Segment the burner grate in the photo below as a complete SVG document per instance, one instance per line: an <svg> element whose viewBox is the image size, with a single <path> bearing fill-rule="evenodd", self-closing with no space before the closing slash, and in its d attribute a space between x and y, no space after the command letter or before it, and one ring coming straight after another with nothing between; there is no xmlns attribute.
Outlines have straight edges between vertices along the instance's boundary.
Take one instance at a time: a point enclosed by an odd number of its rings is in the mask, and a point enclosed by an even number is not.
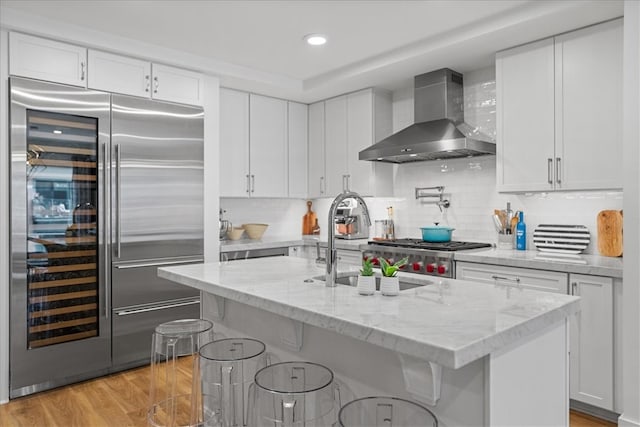
<svg viewBox="0 0 640 427"><path fill-rule="evenodd" d="M483 248L492 246L488 243L458 241L442 242L426 242L420 239L406 238L402 238L391 241L371 241L368 243L373 244L396 247L405 247L410 248L431 250L452 251Z"/></svg>

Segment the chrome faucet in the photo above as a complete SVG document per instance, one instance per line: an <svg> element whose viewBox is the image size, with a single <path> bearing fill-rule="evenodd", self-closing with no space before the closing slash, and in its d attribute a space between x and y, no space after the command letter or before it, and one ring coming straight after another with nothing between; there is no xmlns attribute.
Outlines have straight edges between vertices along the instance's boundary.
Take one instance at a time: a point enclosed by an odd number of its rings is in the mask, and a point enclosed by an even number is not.
<svg viewBox="0 0 640 427"><path fill-rule="evenodd" d="M335 248L335 220L337 209L339 204L346 199L354 199L362 205L363 213L367 226L371 226L371 221L367 205L359 194L351 191L345 191L337 196L332 203L329 210L328 219L328 234L327 251L325 256L326 260L326 272L325 285L328 287L336 287L337 269L337 252Z"/></svg>

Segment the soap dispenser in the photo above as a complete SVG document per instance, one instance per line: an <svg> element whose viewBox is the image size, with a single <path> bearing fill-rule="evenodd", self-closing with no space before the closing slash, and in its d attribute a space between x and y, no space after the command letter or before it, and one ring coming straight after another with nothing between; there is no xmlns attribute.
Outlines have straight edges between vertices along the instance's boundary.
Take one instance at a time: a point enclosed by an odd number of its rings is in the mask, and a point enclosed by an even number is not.
<svg viewBox="0 0 640 427"><path fill-rule="evenodd" d="M520 210L519 215L518 222L516 226L516 250L526 250L526 225L524 222L524 213Z"/></svg>

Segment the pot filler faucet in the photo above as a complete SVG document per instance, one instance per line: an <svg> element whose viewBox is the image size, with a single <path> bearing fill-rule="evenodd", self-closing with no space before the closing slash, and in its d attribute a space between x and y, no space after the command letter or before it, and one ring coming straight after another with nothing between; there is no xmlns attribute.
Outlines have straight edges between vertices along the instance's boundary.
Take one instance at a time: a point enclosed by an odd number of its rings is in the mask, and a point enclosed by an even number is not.
<svg viewBox="0 0 640 427"><path fill-rule="evenodd" d="M337 269L337 252L335 248L335 221L337 209L339 204L346 199L355 199L362 207L364 219L367 226L371 226L371 221L367 205L359 194L351 191L345 191L337 196L332 203L328 215L328 237L326 259L326 272L325 285L328 287L336 287Z"/></svg>

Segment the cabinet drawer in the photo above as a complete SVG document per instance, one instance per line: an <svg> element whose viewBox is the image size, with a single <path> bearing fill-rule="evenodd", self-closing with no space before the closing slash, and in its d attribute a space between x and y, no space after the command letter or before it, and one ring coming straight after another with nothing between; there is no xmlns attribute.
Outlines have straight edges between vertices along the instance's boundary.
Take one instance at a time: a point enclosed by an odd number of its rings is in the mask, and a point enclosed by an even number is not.
<svg viewBox="0 0 640 427"><path fill-rule="evenodd" d="M508 284L519 285L527 289L567 294L568 278L566 273L555 272L513 267L509 267L463 262L456 262L456 279L495 284Z"/></svg>
<svg viewBox="0 0 640 427"><path fill-rule="evenodd" d="M149 363L152 335L155 329L159 324L179 319L195 319L200 318L200 303L199 298L169 301L163 305L151 305L141 306L128 310L113 310L113 340L112 344L113 362L114 367L122 367Z"/></svg>
<svg viewBox="0 0 640 427"><path fill-rule="evenodd" d="M146 304L183 298L195 297L199 295L199 291L190 287L165 279L158 277L157 273L157 269L166 265L157 264L134 266L124 264L115 266L112 270L112 290L113 296L112 307L117 308L141 304ZM185 264L194 263L193 261L183 263ZM167 266L176 264L166 264Z"/></svg>
<svg viewBox="0 0 640 427"><path fill-rule="evenodd" d="M360 266L362 263L362 255L360 251L346 250L342 250L338 249L337 252L338 262L341 264L353 265Z"/></svg>

